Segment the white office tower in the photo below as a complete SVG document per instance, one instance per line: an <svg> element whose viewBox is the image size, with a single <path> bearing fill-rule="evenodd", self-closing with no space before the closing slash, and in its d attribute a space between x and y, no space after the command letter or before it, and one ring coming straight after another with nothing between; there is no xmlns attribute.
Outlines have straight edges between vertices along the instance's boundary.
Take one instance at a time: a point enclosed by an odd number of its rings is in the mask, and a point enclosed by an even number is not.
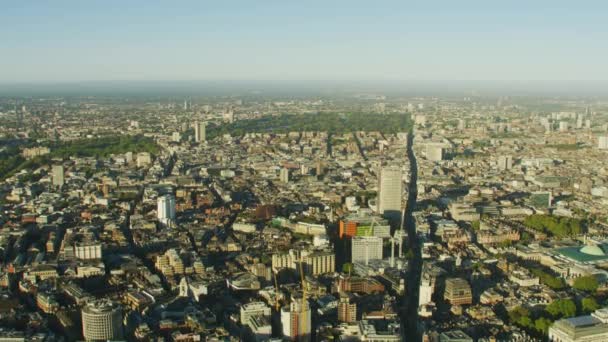
<svg viewBox="0 0 608 342"><path fill-rule="evenodd" d="M301 297L296 298L292 297L291 303L289 307L286 306L281 309L281 321L283 337L291 341L310 341L311 323L311 311L307 301L302 299Z"/></svg>
<svg viewBox="0 0 608 342"><path fill-rule="evenodd" d="M175 219L175 198L171 195L165 195L158 198L157 203L157 217L160 223L166 226L170 226L174 223Z"/></svg>
<svg viewBox="0 0 608 342"><path fill-rule="evenodd" d="M568 130L568 122L564 121L560 121L559 124L559 131L562 132L567 132Z"/></svg>
<svg viewBox="0 0 608 342"><path fill-rule="evenodd" d="M443 147L436 144L427 144L426 147L426 156L427 160L432 161L439 161L443 160Z"/></svg>
<svg viewBox="0 0 608 342"><path fill-rule="evenodd" d="M173 132L172 137L172 141L176 142L180 142L181 140L181 136L180 132Z"/></svg>
<svg viewBox="0 0 608 342"><path fill-rule="evenodd" d="M380 214L397 215L400 213L402 205L403 188L402 175L401 169L397 167L385 167L380 170L378 181L378 196L377 209Z"/></svg>
<svg viewBox="0 0 608 342"><path fill-rule="evenodd" d="M86 341L96 341L121 340L123 337L122 310L119 306L109 301L95 301L87 304L82 310L82 318L83 336Z"/></svg>
<svg viewBox="0 0 608 342"><path fill-rule="evenodd" d="M206 122L202 122L196 121L195 124L195 142L199 143L207 141L206 140Z"/></svg>
<svg viewBox="0 0 608 342"><path fill-rule="evenodd" d="M419 292L419 307L427 304L432 302L433 287L429 278L422 276Z"/></svg>
<svg viewBox="0 0 608 342"><path fill-rule="evenodd" d="M281 168L280 173L280 181L283 183L289 183L289 169L285 168Z"/></svg>
<svg viewBox="0 0 608 342"><path fill-rule="evenodd" d="M351 243L351 262L362 262L366 264L371 260L379 260L383 258L383 241L381 237L367 236L357 236L352 238Z"/></svg>
<svg viewBox="0 0 608 342"><path fill-rule="evenodd" d="M580 113L577 117L576 126L577 129L582 129L583 127L584 120L584 116L581 114Z"/></svg>
<svg viewBox="0 0 608 342"><path fill-rule="evenodd" d="M54 187L62 187L64 184L64 167L61 165L53 165L52 168L52 183Z"/></svg>
<svg viewBox="0 0 608 342"><path fill-rule="evenodd" d="M498 169L502 171L506 170L510 170L512 167L512 156L508 155L506 156L499 156L498 161Z"/></svg>
<svg viewBox="0 0 608 342"><path fill-rule="evenodd" d="M608 136L600 136L598 139L598 148L601 149L608 149Z"/></svg>

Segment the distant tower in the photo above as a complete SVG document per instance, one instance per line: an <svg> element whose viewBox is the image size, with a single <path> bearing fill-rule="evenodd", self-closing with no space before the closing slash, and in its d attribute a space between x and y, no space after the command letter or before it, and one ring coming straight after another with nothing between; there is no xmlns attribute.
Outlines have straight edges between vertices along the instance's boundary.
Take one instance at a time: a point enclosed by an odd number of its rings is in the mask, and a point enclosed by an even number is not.
<svg viewBox="0 0 608 342"><path fill-rule="evenodd" d="M195 142L199 143L207 141L206 140L206 123L197 121L195 123Z"/></svg>
<svg viewBox="0 0 608 342"><path fill-rule="evenodd" d="M157 203L157 217L160 223L166 226L170 226L174 223L175 219L175 198L171 195L165 195L158 198Z"/></svg>
<svg viewBox="0 0 608 342"><path fill-rule="evenodd" d="M64 169L63 165L53 165L52 168L52 183L54 187L61 188L64 184Z"/></svg>
<svg viewBox="0 0 608 342"><path fill-rule="evenodd" d="M341 294L338 305L338 321L341 322L351 323L356 322L357 308L356 304L351 302L349 294Z"/></svg>
<svg viewBox="0 0 608 342"><path fill-rule="evenodd" d="M81 311L82 319L83 336L86 341L95 341L120 340L123 338L122 312L121 307L108 301L97 301L87 304Z"/></svg>
<svg viewBox="0 0 608 342"><path fill-rule="evenodd" d="M280 181L283 183L289 183L289 169L288 169L284 167L280 169Z"/></svg>
<svg viewBox="0 0 608 342"><path fill-rule="evenodd" d="M402 206L403 185L402 178L402 172L400 168L396 167L383 167L380 171L378 179L378 192L377 208L379 213L387 217L397 218L401 210Z"/></svg>
<svg viewBox="0 0 608 342"><path fill-rule="evenodd" d="M499 156L498 161L498 169L502 171L508 170L512 169L512 156L508 155L504 155L506 156Z"/></svg>

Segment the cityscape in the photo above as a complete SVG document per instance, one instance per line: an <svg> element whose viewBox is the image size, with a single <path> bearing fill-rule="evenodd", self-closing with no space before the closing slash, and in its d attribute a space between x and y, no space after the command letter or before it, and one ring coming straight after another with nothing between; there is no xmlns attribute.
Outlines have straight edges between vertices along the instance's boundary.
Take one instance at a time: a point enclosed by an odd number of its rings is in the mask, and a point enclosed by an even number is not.
<svg viewBox="0 0 608 342"><path fill-rule="evenodd" d="M554 21L563 9L554 9L532 4L528 14L541 22L514 29L508 24L526 11L520 8L445 4L441 14L425 6L337 4L244 4L238 11L227 5L195 5L181 20L171 15L180 7L127 3L120 14L103 5L60 1L58 5L8 5L7 24L14 25L16 38L6 41L6 60L0 63L0 341L196 341L495 342L509 341L608 342L608 86L608 75L595 58L608 56L600 47L590 60L573 59L570 65L551 62ZM481 56L465 48L455 50L445 81L435 75L434 55L413 57L410 64L398 54L378 64L364 56L367 47L380 54L399 53L390 38L408 25L385 22L385 18L404 18L410 10L428 19L435 15L472 20L455 33L444 27L414 31L421 37L440 35L447 46L454 34L468 45L484 28L507 42L509 34L546 35L547 60L537 63L532 46L521 50L518 61L504 54L490 70L472 66ZM107 52L101 65L96 57L110 41L127 52L147 54L167 33L146 32L154 26L177 25L166 50L139 57ZM598 33L589 27L603 7L580 10L572 5L565 10L590 35ZM33 22L30 32L14 20L46 13L59 21L58 11L65 11L68 22ZM249 55L236 57L219 40L243 36ZM189 48L201 42L214 53L184 63ZM90 40L69 28L72 22L86 33L88 25L108 20ZM219 28L196 40L189 32L197 25ZM367 16L378 28L361 29L350 21ZM564 33L561 37L578 49L594 39L578 40ZM267 51L267 39L291 38ZM325 61L314 54L336 43ZM239 21L229 30L223 26L229 17ZM351 46L365 45L349 60ZM125 43L145 38L140 45L124 48ZM318 19L317 29L301 25ZM28 39L33 32L49 42ZM555 62L567 60L557 52ZM376 32L379 40L365 41Z"/></svg>

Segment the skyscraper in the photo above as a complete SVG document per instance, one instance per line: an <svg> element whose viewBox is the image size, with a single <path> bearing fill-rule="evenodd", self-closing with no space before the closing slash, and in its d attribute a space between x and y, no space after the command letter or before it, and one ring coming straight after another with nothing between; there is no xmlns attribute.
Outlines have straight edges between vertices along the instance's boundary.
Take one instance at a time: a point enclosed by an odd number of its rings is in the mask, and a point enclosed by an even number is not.
<svg viewBox="0 0 608 342"><path fill-rule="evenodd" d="M83 336L86 341L94 341L119 340L123 338L122 311L120 307L109 301L95 301L86 305L82 310L82 318Z"/></svg>
<svg viewBox="0 0 608 342"><path fill-rule="evenodd" d="M378 181L379 181L378 188L378 197L377 208L379 213L389 217L393 217L398 218L400 214L402 205L403 186L402 181L402 172L400 168L396 167L385 167L380 170Z"/></svg>
<svg viewBox="0 0 608 342"><path fill-rule="evenodd" d="M157 217L160 223L165 226L170 226L175 220L175 198L170 194L159 197L157 201Z"/></svg>
<svg viewBox="0 0 608 342"><path fill-rule="evenodd" d="M608 136L600 136L598 139L598 148L601 149L608 149Z"/></svg>
<svg viewBox="0 0 608 342"><path fill-rule="evenodd" d="M64 184L64 167L61 165L53 165L52 168L52 182L53 186L58 187L62 187Z"/></svg>
<svg viewBox="0 0 608 342"><path fill-rule="evenodd" d="M283 334L284 337L292 341L310 341L311 323L311 311L307 301L301 297L292 297L291 303L288 308L287 305L281 309L281 322Z"/></svg>
<svg viewBox="0 0 608 342"><path fill-rule="evenodd" d="M199 143L207 141L206 140L206 122L202 122L196 121L195 124L195 142Z"/></svg>

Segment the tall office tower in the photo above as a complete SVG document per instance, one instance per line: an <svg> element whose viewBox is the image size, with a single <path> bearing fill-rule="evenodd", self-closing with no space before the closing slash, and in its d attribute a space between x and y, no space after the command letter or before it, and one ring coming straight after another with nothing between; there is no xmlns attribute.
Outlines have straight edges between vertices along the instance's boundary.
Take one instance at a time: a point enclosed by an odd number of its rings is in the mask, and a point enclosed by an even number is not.
<svg viewBox="0 0 608 342"><path fill-rule="evenodd" d="M157 203L157 217L159 221L162 225L169 226L175 221L175 198L171 195L165 195L158 198Z"/></svg>
<svg viewBox="0 0 608 342"><path fill-rule="evenodd" d="M201 142L205 142L206 140L206 122L202 122L196 121L195 124L195 142L199 143Z"/></svg>
<svg viewBox="0 0 608 342"><path fill-rule="evenodd" d="M508 155L504 156L499 156L498 161L498 169L501 170L508 170L512 169L512 156Z"/></svg>
<svg viewBox="0 0 608 342"><path fill-rule="evenodd" d="M443 160L443 149L442 147L435 144L430 144L426 145L426 156L427 160L434 161L439 161Z"/></svg>
<svg viewBox="0 0 608 342"><path fill-rule="evenodd" d="M81 311L82 317L83 336L86 341L95 341L120 340L123 338L122 311L119 306L109 301L95 301L86 305Z"/></svg>
<svg viewBox="0 0 608 342"><path fill-rule="evenodd" d="M348 294L341 294L338 305L338 321L341 322L351 323L356 322L357 318L357 308L356 303L352 303Z"/></svg>
<svg viewBox="0 0 608 342"><path fill-rule="evenodd" d="M458 122L458 130L462 131L463 130L466 128L466 121L463 119L459 119Z"/></svg>
<svg viewBox="0 0 608 342"><path fill-rule="evenodd" d="M608 149L608 136L600 136L598 139L598 148L601 149Z"/></svg>
<svg viewBox="0 0 608 342"><path fill-rule="evenodd" d="M280 173L280 181L283 183L288 183L289 181L289 170L286 168L281 168Z"/></svg>
<svg viewBox="0 0 608 342"><path fill-rule="evenodd" d="M351 262L363 262L366 264L371 260L378 260L383 258L383 241L381 237L367 236L357 236L352 238L351 243Z"/></svg>
<svg viewBox="0 0 608 342"><path fill-rule="evenodd" d="M385 167L380 170L378 180L379 181L378 188L378 192L377 208L379 213L391 218L398 220L399 219L402 206L403 186L401 169L397 167Z"/></svg>
<svg viewBox="0 0 608 342"><path fill-rule="evenodd" d="M560 121L559 124L559 131L562 132L567 132L569 127L567 121Z"/></svg>
<svg viewBox="0 0 608 342"><path fill-rule="evenodd" d="M580 113L577 117L576 126L577 129L582 129L583 127L584 120L584 116L581 114Z"/></svg>
<svg viewBox="0 0 608 342"><path fill-rule="evenodd" d="M291 303L289 307L285 306L281 309L281 324L284 338L286 338L291 341L310 341L311 325L311 311L307 300L300 297L292 297Z"/></svg>
<svg viewBox="0 0 608 342"><path fill-rule="evenodd" d="M64 167L61 165L53 165L52 168L52 182L53 186L58 187L62 187L64 184Z"/></svg>

